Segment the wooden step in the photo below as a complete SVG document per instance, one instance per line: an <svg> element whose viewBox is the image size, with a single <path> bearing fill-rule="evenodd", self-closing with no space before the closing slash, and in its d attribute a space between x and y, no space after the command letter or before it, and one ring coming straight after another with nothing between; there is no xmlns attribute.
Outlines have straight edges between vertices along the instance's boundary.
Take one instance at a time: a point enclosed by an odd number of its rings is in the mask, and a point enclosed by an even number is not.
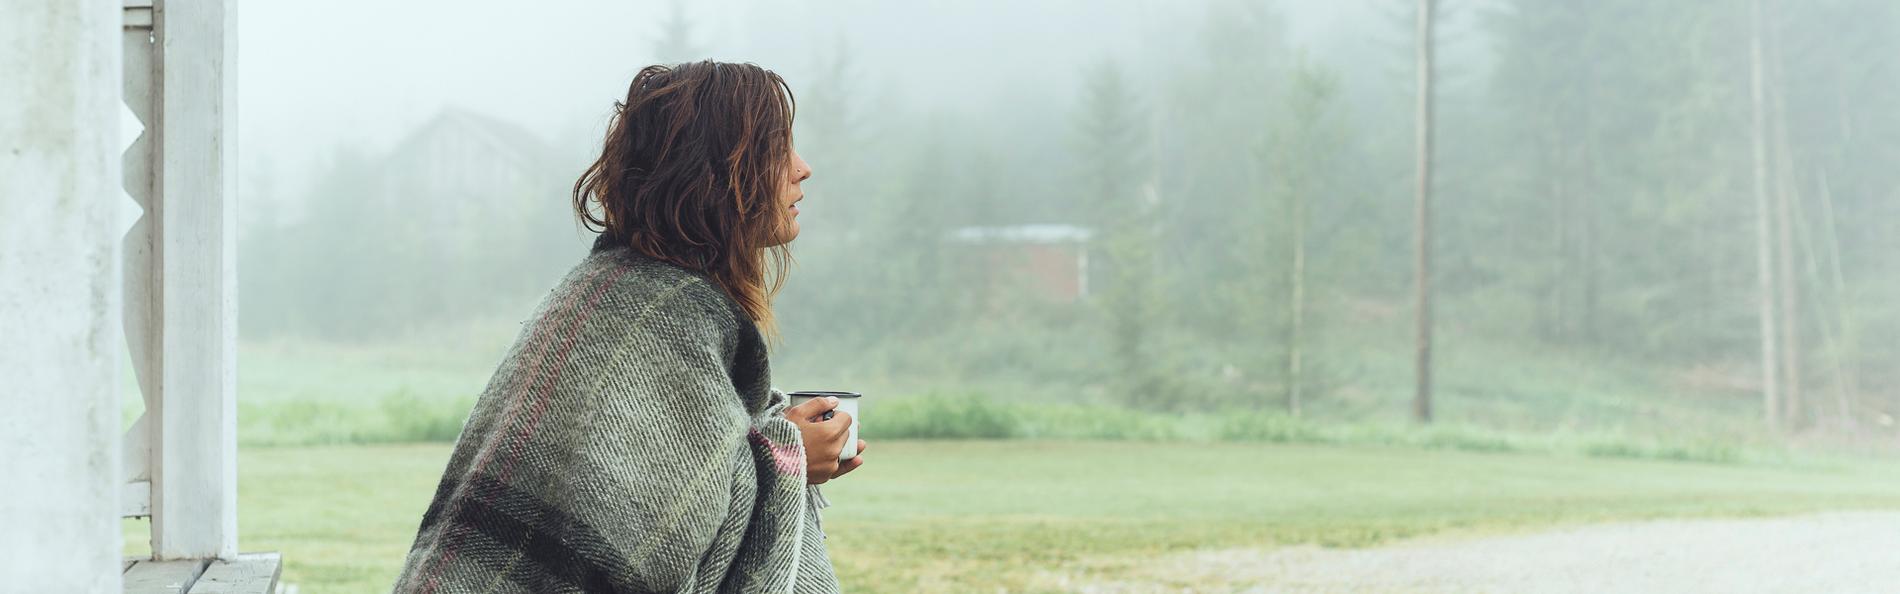
<svg viewBox="0 0 1900 594"><path fill-rule="evenodd" d="M277 553L241 554L234 560L199 560L155 561L147 559L127 559L124 574L124 594L274 594L281 571L281 556Z"/></svg>

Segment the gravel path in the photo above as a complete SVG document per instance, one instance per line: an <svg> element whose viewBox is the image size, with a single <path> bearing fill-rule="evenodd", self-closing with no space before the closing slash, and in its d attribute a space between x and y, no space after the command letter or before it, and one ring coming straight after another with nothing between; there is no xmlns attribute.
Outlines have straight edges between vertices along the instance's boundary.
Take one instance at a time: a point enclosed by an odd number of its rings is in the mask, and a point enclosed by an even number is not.
<svg viewBox="0 0 1900 594"><path fill-rule="evenodd" d="M1264 592L1321 593L1344 592L1464 593L1821 593L1833 594L1900 593L1900 512L1848 512L1774 518L1718 520L1672 520L1594 525L1534 534L1472 538L1430 537L1370 549L1326 549L1310 546L1194 552L1143 562L1136 574L1112 583L1091 582L1073 575L1050 573L1044 585L1054 590L1084 592Z"/></svg>

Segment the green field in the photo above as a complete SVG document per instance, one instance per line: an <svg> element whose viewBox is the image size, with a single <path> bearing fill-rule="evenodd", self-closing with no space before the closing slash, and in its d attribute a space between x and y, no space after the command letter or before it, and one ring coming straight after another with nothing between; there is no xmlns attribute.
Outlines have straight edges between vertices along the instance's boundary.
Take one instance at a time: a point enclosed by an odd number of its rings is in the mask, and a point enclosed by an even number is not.
<svg viewBox="0 0 1900 594"><path fill-rule="evenodd" d="M1630 518L1774 514L1833 509L1900 508L1900 463L1862 460L1815 460L1775 464L1714 464L1525 453L1487 453L1386 447L1118 441L899 441L874 443L863 469L825 488L834 505L825 514L830 550L848 592L908 592L1035 591L1044 569L1086 566L1106 579L1152 553L1200 548L1299 543L1359 547L1410 536L1449 531L1495 532ZM244 448L240 456L242 549L282 551L287 561L282 579L311 594L386 591L395 576L448 453L447 444ZM143 552L144 522L126 522L128 554Z"/></svg>
<svg viewBox="0 0 1900 594"><path fill-rule="evenodd" d="M1362 337L1332 345L1333 376L1338 386L1310 394L1302 420L1281 419L1278 396L1269 394L1243 402L1209 403L1189 410L1169 411L1155 403L1124 404L1106 400L1090 386L968 369L909 369L872 374L827 363L836 357L817 355L774 357L774 379L785 390L847 387L868 394L866 415L880 420L867 428L879 438L1000 437L1167 440L1237 440L1318 442L1507 441L1510 449L1594 449L1601 453L1642 457L1685 457L1677 454L1633 450L1665 448L1702 450L1686 457L1737 457L1746 449L1781 449L1782 438L1760 431L1755 393L1704 389L1682 384L1670 374L1615 359L1537 356L1494 345L1461 343L1450 335L1438 372L1436 435L1417 435L1410 418L1411 362L1405 344ZM385 344L337 344L303 340L253 341L240 344L239 441L251 446L451 442L513 336L514 324L487 324L432 333ZM1183 371L1180 380L1213 382L1196 389L1205 393L1241 393L1244 388ZM127 425L143 409L128 371L124 412ZM1025 359L1048 345L1028 342L998 349ZM1893 428L1869 427L1875 440L1900 436ZM1222 359L1221 352L1196 352L1212 360ZM954 402L949 405L920 403L931 399ZM1238 419L1235 412L1261 418ZM931 352L928 344L911 350Z"/></svg>
<svg viewBox="0 0 1900 594"><path fill-rule="evenodd" d="M1051 591L1051 569L1082 579L1116 580L1159 553L1194 549L1305 543L1354 548L1427 533L1508 531L1624 519L1774 514L1861 508L1900 509L1900 462L1887 453L1847 458L1738 428L1753 422L1748 400L1734 394L1677 390L1668 381L1617 363L1553 360L1474 348L1445 358L1441 422L1425 428L1403 420L1404 358L1372 348L1357 355L1352 382L1316 401L1303 419L1264 409L1165 411L1102 402L1053 384L1037 387L984 376L987 384L919 376L897 383L844 373L797 376L795 364L780 379L785 388L852 386L867 393L865 435L873 444L868 467L828 486L825 525L839 574L850 592ZM386 591L396 575L454 438L506 342L504 325L411 344L368 346L292 341L243 344L240 377L240 527L245 551L277 550L286 556L284 580L311 594ZM145 552L145 522L127 521L128 555ZM134 396L125 406L128 424L140 406ZM959 386L948 393L918 388L927 385Z"/></svg>

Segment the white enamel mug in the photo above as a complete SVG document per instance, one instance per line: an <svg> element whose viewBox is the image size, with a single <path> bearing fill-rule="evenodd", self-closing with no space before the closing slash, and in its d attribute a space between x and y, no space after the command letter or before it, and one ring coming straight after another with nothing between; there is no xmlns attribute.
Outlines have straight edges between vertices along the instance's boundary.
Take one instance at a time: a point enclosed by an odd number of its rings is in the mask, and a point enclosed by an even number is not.
<svg viewBox="0 0 1900 594"><path fill-rule="evenodd" d="M859 401L863 395L852 392L827 391L802 391L789 393L789 406L796 407L812 399L831 396L839 398L839 403L835 410L847 413L852 418L847 439L839 455L840 462L851 459L857 455L857 446L859 431Z"/></svg>

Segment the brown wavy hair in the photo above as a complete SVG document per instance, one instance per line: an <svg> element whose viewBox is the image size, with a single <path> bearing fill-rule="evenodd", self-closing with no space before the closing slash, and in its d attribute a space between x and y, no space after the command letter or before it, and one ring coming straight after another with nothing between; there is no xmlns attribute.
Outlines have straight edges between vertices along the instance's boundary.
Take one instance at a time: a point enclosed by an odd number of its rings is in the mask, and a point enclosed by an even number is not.
<svg viewBox="0 0 1900 594"><path fill-rule="evenodd" d="M625 100L616 102L600 157L580 176L573 188L572 205L582 224L614 243L627 246L647 256L705 274L741 307L767 336L777 336L770 302L782 286L790 251L776 240L791 218L777 201L788 180L795 101L789 88L779 75L756 65L703 61L670 66L656 65L643 68L632 80Z"/></svg>

